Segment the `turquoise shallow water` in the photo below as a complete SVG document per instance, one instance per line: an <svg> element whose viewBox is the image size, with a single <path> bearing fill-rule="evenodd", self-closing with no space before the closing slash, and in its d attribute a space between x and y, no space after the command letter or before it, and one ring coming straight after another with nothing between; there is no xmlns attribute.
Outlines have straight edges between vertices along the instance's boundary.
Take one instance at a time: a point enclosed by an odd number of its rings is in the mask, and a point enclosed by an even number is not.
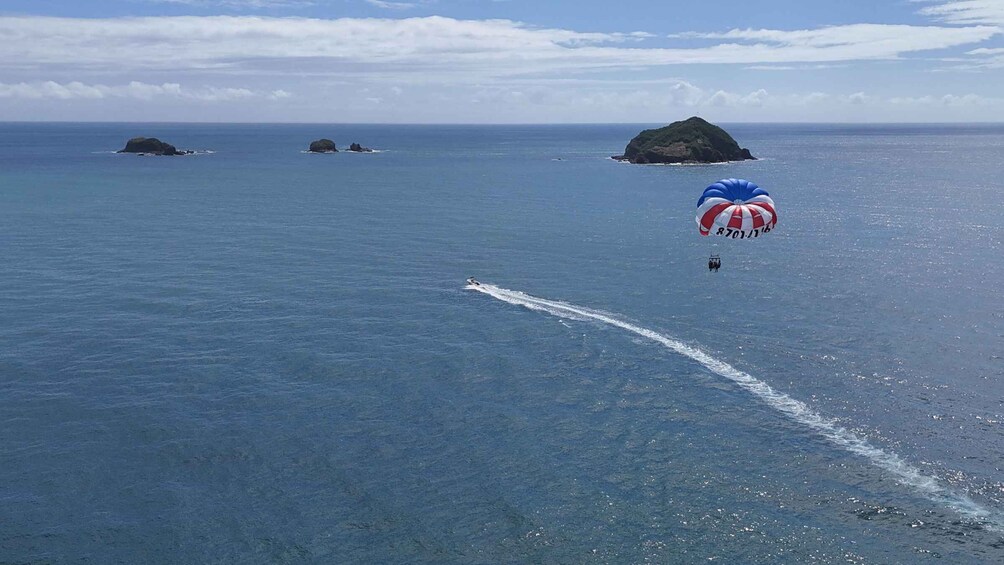
<svg viewBox="0 0 1004 565"><path fill-rule="evenodd" d="M995 563L1004 559L1004 405L1004 328L1001 182L1004 126L726 125L761 161L709 166L630 166L610 160L642 126L377 126L0 124L0 344L0 562L574 563L729 562ZM769 190L780 208L778 229L749 243L699 238L692 214L703 187L725 177L749 178ZM158 136L180 147L215 151L177 159L112 154L134 135ZM301 151L319 136L381 149L375 154L307 155ZM470 274L493 285L495 295L463 288ZM705 260L712 251L723 256L723 270L708 274Z"/></svg>

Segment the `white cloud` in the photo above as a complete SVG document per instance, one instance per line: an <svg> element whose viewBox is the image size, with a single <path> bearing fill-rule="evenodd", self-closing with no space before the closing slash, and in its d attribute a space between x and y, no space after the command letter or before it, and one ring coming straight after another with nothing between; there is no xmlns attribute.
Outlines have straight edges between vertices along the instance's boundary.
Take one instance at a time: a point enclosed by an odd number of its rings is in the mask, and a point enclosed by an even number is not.
<svg viewBox="0 0 1004 565"><path fill-rule="evenodd" d="M933 0L910 0L915 3L936 4L919 9L919 13L945 23L961 25L970 25L974 24L1004 26L1004 0L955 0L951 1ZM940 70L981 71L979 70L1004 68L1004 48L978 48L965 53L972 56L973 60L949 67Z"/></svg>
<svg viewBox="0 0 1004 565"><path fill-rule="evenodd" d="M536 28L508 20L457 20L438 16L401 19L326 19L208 16L87 19L26 16L0 18L0 69L48 68L59 69L72 68L106 72L137 70L188 70L265 75L365 76L372 80L409 78L413 81L473 81L486 78L554 72L576 72L601 69L633 69L665 65L826 63L855 60L894 59L909 53L977 43L1000 33L998 28L985 26L951 27L860 24L799 31L761 30L734 30L720 34L688 34L694 37L731 40L705 48L647 48L636 44L651 36L645 33L602 33Z"/></svg>
<svg viewBox="0 0 1004 565"><path fill-rule="evenodd" d="M843 64L816 64L814 65L751 65L744 68L749 70L776 71L793 71L820 70L847 67Z"/></svg>
<svg viewBox="0 0 1004 565"><path fill-rule="evenodd" d="M846 98L847 102L859 105L868 103L873 101L873 99L863 92L857 92L850 95Z"/></svg>
<svg viewBox="0 0 1004 565"><path fill-rule="evenodd" d="M413 8L418 5L416 3L404 2L394 2L382 0L365 0L365 2L378 8L396 10L405 10Z"/></svg>
<svg viewBox="0 0 1004 565"><path fill-rule="evenodd" d="M942 84L929 73L932 63L873 65L866 73L842 72L843 81L820 83L821 73L757 75L744 70L811 70L853 66L854 61L897 60L930 50L964 47L951 53L938 53L938 64L972 63L972 69L1004 65L1004 49L988 40L1002 33L998 26L949 24L921 26L860 24L801 30L736 29L719 33L686 33L687 42L655 38L647 32L600 33L536 27L508 20L458 20L444 17L315 19L242 16L107 18L0 17L0 100L0 119L18 119L30 112L45 119L224 119L278 121L418 121L449 122L648 121L655 117L699 114L726 120L974 119L989 115L970 94L945 98ZM982 79L952 83L958 91L997 96ZM995 120L1004 115L1004 104L984 97L983 104L993 105ZM290 86L317 94L288 101ZM278 5L272 1L235 2L247 6ZM884 69L903 71L891 85ZM892 100L897 92L916 97Z"/></svg>
<svg viewBox="0 0 1004 565"><path fill-rule="evenodd" d="M763 62L770 62L768 54L785 54L787 62L798 62L885 59L896 58L908 53L941 49L983 41L1001 33L1000 29L992 26L950 27L873 24L853 24L806 30L735 29L722 33L693 33L677 34L673 37L734 40L753 43L745 47L765 54Z"/></svg>
<svg viewBox="0 0 1004 565"><path fill-rule="evenodd" d="M736 94L729 93L719 90L709 99L709 105L714 106L724 106L735 105L739 98Z"/></svg>
<svg viewBox="0 0 1004 565"><path fill-rule="evenodd" d="M290 97L290 93L283 90L264 92L242 88L206 87L194 89L184 88L178 83L151 84L135 81L122 85L109 86L100 84L89 85L76 81L61 84L53 80L35 83L27 83L23 82L14 84L0 83L0 98L47 99L69 100L78 99L128 98L142 100L152 100L162 98L170 98L216 102L258 98L263 99L277 100Z"/></svg>
<svg viewBox="0 0 1004 565"><path fill-rule="evenodd" d="M692 112L715 107L746 108L761 107L773 101L765 88L746 93L722 90L710 91L683 80L653 81L647 85L655 88L639 88L637 84L612 83L601 81L560 81L562 88L551 82L491 86L487 85L480 87L474 98L475 103L494 106L518 103L522 105L556 108L562 107L607 110L611 108L642 108L657 111L681 111ZM568 88L574 84L577 88Z"/></svg>
<svg viewBox="0 0 1004 565"><path fill-rule="evenodd" d="M1004 26L1004 3L1000 0L957 0L946 2L940 2L936 5L923 8L919 10L920 14L931 17L937 20L953 24L987 24ZM933 0L912 0L916 2L930 2Z"/></svg>
<svg viewBox="0 0 1004 565"><path fill-rule="evenodd" d="M971 57L971 59L962 64L951 67L956 70L977 71L988 69L993 69L1004 68L1004 48L978 48L965 53Z"/></svg>
<svg viewBox="0 0 1004 565"><path fill-rule="evenodd" d="M721 90L717 91L709 98L705 101L704 105L715 106L732 106L761 107L768 101L769 95L765 89L760 89L745 95L742 95Z"/></svg>
<svg viewBox="0 0 1004 565"><path fill-rule="evenodd" d="M821 92L810 92L812 93L797 96L791 103L799 105L808 106L824 103L831 98L831 95Z"/></svg>
<svg viewBox="0 0 1004 565"><path fill-rule="evenodd" d="M992 106L1004 103L1004 99L1000 98L986 97L974 94L968 94L960 96L948 94L941 96L926 95L919 97L895 97L890 99L889 102L895 105L902 106L937 106L961 108L972 107Z"/></svg>
<svg viewBox="0 0 1004 565"><path fill-rule="evenodd" d="M700 104L705 96L705 93L698 87L686 81L679 81L666 88L664 94L669 102L675 105L692 106Z"/></svg>

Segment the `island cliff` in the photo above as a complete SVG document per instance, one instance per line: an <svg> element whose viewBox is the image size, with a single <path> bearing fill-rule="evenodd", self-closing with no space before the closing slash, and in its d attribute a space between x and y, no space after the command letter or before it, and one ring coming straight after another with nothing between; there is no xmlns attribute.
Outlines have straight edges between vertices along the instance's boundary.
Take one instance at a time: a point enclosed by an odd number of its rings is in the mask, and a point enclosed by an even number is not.
<svg viewBox="0 0 1004 565"><path fill-rule="evenodd" d="M317 140L311 142L309 146L309 152L320 153L333 153L338 152L335 144L332 140L324 138Z"/></svg>
<svg viewBox="0 0 1004 565"><path fill-rule="evenodd" d="M723 129L695 116L683 121L674 122L663 128L644 130L629 142L623 155L612 158L638 164L661 163L712 163L755 159L747 149L743 148Z"/></svg>
<svg viewBox="0 0 1004 565"><path fill-rule="evenodd" d="M156 138L135 137L129 140L124 149L117 152L122 153L133 153L172 156L177 155L185 155L194 153L194 151L188 150L177 150L173 145L163 142Z"/></svg>

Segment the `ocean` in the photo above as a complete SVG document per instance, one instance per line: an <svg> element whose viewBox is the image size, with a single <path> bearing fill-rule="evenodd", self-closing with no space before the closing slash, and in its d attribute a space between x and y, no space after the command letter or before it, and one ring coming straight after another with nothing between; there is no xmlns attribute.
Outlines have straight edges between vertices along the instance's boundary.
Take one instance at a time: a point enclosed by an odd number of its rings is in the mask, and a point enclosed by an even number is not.
<svg viewBox="0 0 1004 565"><path fill-rule="evenodd" d="M696 166L636 166L611 160L644 125L468 126L6 123L0 131L0 563L999 563L1004 561L1004 202L1004 125L722 124L758 161ZM694 215L702 189L722 178L747 178L769 191L778 208L779 225L765 237L740 241L698 236ZM198 154L177 158L116 154L128 138L151 135ZM372 153L307 154L309 141L323 137L378 149ZM711 253L723 258L718 273L706 268Z"/></svg>

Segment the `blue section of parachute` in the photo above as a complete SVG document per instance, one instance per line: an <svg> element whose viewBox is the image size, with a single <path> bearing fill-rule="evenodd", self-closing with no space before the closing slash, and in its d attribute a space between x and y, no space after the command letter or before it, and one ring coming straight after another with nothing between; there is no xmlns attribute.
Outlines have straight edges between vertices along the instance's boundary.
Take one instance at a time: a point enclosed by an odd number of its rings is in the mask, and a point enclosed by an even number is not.
<svg viewBox="0 0 1004 565"><path fill-rule="evenodd" d="M737 200L746 201L757 196L769 196L769 193L754 183L743 179L730 178L721 180L707 187L698 202L697 206L700 207L707 198L719 197L733 202Z"/></svg>

